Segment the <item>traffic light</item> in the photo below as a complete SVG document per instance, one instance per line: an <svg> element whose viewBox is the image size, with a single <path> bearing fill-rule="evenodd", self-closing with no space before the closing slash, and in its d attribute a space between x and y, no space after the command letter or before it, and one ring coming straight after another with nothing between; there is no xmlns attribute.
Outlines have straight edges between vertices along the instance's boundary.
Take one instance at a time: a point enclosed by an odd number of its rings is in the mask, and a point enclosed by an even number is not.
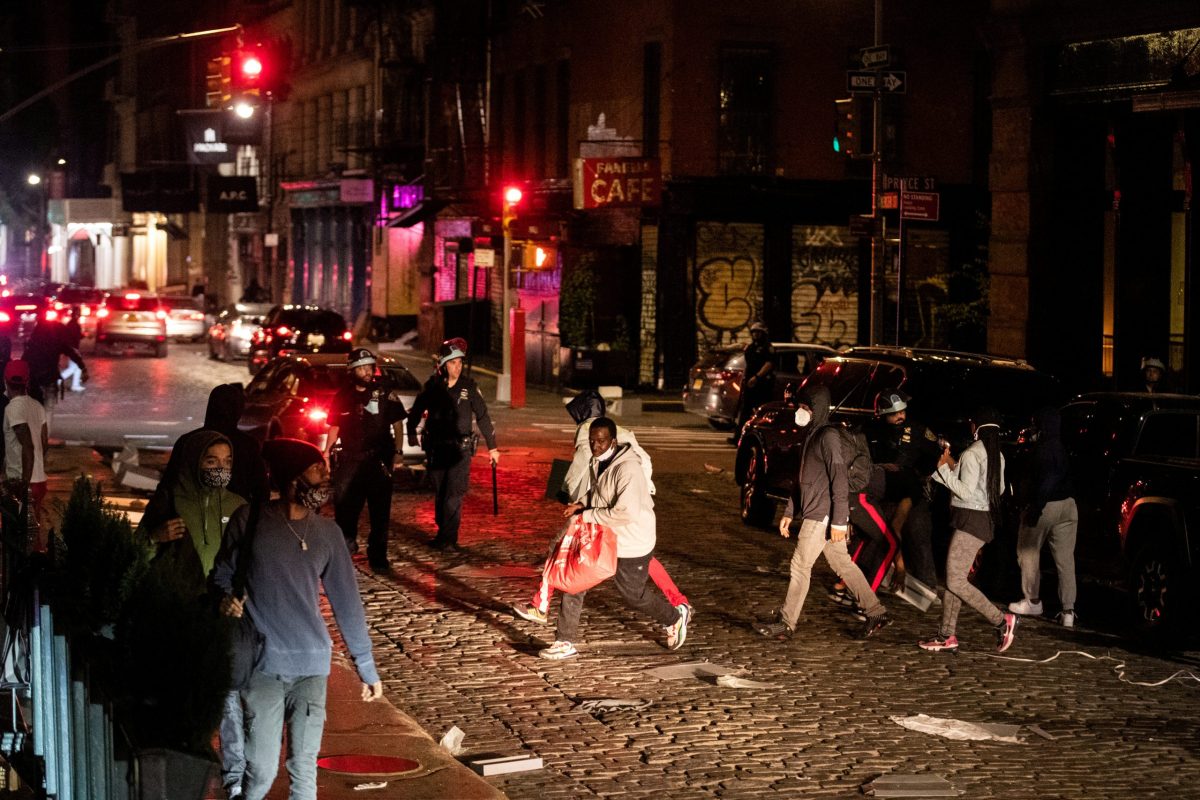
<svg viewBox="0 0 1200 800"><path fill-rule="evenodd" d="M853 98L835 99L836 127L832 143L834 152L842 156L853 157L866 154L863 137L865 115L860 104Z"/></svg>
<svg viewBox="0 0 1200 800"><path fill-rule="evenodd" d="M260 44L239 49L232 55L232 71L231 80L232 88L236 94L242 97L257 97L263 94L264 87L267 83L268 73L267 59Z"/></svg>
<svg viewBox="0 0 1200 800"><path fill-rule="evenodd" d="M206 106L210 108L223 108L230 102L232 95L231 81L232 77L230 56L224 54L208 60L206 67Z"/></svg>
<svg viewBox="0 0 1200 800"><path fill-rule="evenodd" d="M522 269L528 271L546 271L555 269L557 265L557 248L551 244L545 244L525 243L522 252Z"/></svg>
<svg viewBox="0 0 1200 800"><path fill-rule="evenodd" d="M502 229L507 233L511 223L517 216L517 210L523 195L522 191L519 187L513 186L506 186L503 191L503 200Z"/></svg>

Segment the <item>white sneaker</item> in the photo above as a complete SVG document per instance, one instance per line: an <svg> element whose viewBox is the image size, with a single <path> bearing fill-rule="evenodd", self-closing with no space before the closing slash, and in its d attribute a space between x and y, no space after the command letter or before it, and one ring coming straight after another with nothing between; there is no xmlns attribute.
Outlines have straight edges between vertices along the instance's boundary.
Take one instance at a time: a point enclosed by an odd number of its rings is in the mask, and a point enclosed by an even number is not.
<svg viewBox="0 0 1200 800"><path fill-rule="evenodd" d="M1057 620L1064 628L1072 628L1075 626L1076 616L1073 610L1069 611L1064 610L1057 615Z"/></svg>
<svg viewBox="0 0 1200 800"><path fill-rule="evenodd" d="M561 660L573 657L579 654L573 643L562 641L555 641L551 646L538 652L539 657L548 660Z"/></svg>
<svg viewBox="0 0 1200 800"><path fill-rule="evenodd" d="M666 645L668 649L675 650L679 648L684 644L687 634L687 628L691 615L691 607L685 604L682 604L676 607L679 612L679 617L677 621L671 625L666 627Z"/></svg>
<svg viewBox="0 0 1200 800"><path fill-rule="evenodd" d="M1043 612L1043 604L1040 602L1032 602L1027 599L1009 604L1009 609L1012 613L1025 616L1040 616Z"/></svg>

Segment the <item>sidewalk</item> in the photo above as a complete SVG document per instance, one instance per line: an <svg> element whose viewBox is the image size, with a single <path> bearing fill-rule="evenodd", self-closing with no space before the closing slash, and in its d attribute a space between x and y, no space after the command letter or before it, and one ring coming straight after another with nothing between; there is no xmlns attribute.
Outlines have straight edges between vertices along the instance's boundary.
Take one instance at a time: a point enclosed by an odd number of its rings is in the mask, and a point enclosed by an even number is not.
<svg viewBox="0 0 1200 800"><path fill-rule="evenodd" d="M345 775L318 770L318 795L323 800L339 800L353 798L413 798L474 800L478 798L504 798L503 794L444 750L409 716L394 705L404 698L390 695L386 686L383 700L368 704L359 700L360 682L350 663L336 653L331 668L326 710L327 718L321 751L321 756L353 754L400 756L418 762L419 766L407 777L383 777ZM67 501L74 479L83 473L104 484L105 494L125 494L115 485L113 472L96 451L82 446L51 447L47 455L48 497L50 509ZM280 775L268 797L272 800L287 798L286 771L281 765ZM371 789L355 789L362 783L385 783L383 787Z"/></svg>

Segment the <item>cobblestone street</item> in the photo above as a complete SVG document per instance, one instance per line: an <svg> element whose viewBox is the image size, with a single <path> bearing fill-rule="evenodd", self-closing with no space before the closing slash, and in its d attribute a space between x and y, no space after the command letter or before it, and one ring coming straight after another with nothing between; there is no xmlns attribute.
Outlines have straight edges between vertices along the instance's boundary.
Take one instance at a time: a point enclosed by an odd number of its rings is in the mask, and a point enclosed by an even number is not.
<svg viewBox="0 0 1200 800"><path fill-rule="evenodd" d="M1158 681L1196 662L1135 654L1120 640L1083 629L1068 632L1046 621L1025 621L1008 656L1039 661L1072 649L1117 658L1109 663L1067 653L1044 665L994 657L992 632L979 616L964 610L958 632L964 647L960 655L922 653L914 642L937 629L936 609L924 615L892 596L885 599L896 622L865 644L852 639L858 623L824 597L832 575L821 560L797 637L787 642L763 640L749 628L754 616L782 600L793 543L767 532L745 528L737 517L731 450L710 447L717 434L678 415L663 415L690 429L691 445L665 444L655 455L659 557L697 611L685 647L673 653L662 646L662 630L627 609L610 585L589 592L577 659L552 663L535 657L554 630L512 617L507 606L530 595L536 579L452 574L454 566L536 565L561 521L559 504L542 499L551 459L569 455L569 437L549 422L564 421L550 407L495 411L504 456L500 466L500 516L492 517L488 462L477 457L464 513L463 554L443 555L424 546L433 528L431 493L411 485L396 493L392 540L393 576L360 578L388 696L437 739L454 724L464 731L467 752L511 755L527 750L545 759L544 770L490 780L512 798L645 797L855 797L863 784L888 773L942 775L970 798L1200 796L1197 684L1186 677L1152 689L1120 681L1116 665L1130 681ZM1021 728L1021 744L953 741L901 728L888 717L922 714L968 721L1040 726L1053 741ZM731 688L696 679L663 681L645 673L647 669L695 660L745 670L745 677L775 685L768 689ZM595 716L575 708L581 701L604 698L651 702L648 707ZM646 442L674 440L633 420L633 427Z"/></svg>

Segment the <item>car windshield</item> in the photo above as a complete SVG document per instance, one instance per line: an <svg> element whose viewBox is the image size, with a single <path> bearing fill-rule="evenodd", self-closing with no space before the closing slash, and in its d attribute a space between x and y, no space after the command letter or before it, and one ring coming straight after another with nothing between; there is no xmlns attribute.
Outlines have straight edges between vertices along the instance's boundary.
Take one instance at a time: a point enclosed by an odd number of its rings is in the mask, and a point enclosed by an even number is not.
<svg viewBox="0 0 1200 800"><path fill-rule="evenodd" d="M340 336L346 328L345 320L336 312L325 310L284 309L278 316L274 324L308 332L322 333L330 337Z"/></svg>
<svg viewBox="0 0 1200 800"><path fill-rule="evenodd" d="M162 305L169 310L201 310L202 307L198 299L190 296L164 296L159 298Z"/></svg>
<svg viewBox="0 0 1200 800"><path fill-rule="evenodd" d="M54 296L57 301L65 304L98 303L103 299L103 292L95 289L81 288L64 288Z"/></svg>
<svg viewBox="0 0 1200 800"><path fill-rule="evenodd" d="M111 295L105 300L105 304L108 308L120 311L156 311L160 306L158 298L152 295L127 294L123 295Z"/></svg>

